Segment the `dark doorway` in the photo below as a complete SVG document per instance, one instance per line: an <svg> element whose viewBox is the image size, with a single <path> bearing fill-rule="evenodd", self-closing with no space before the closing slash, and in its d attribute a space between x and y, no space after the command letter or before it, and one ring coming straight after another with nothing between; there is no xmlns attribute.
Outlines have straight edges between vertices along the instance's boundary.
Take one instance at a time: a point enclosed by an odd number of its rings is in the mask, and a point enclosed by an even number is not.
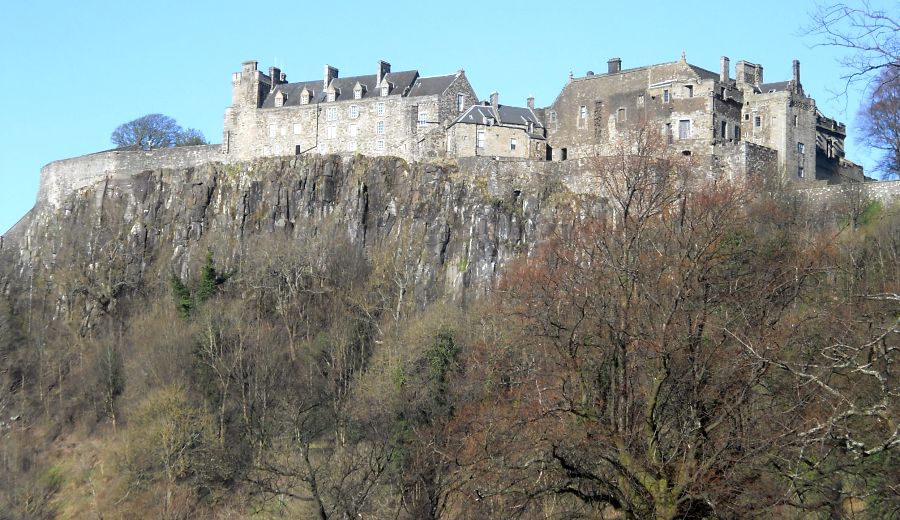
<svg viewBox="0 0 900 520"><path fill-rule="evenodd" d="M552 147L548 145L546 147L546 154L545 159L548 161L552 161Z"/></svg>
<svg viewBox="0 0 900 520"><path fill-rule="evenodd" d="M560 160L563 161L567 160L567 148L561 148L560 155Z"/></svg>

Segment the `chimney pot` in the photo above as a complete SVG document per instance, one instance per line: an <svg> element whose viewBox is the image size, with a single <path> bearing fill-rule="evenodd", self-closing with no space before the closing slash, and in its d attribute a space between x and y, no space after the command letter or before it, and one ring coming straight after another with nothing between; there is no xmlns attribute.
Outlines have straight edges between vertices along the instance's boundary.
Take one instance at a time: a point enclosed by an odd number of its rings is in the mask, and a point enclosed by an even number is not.
<svg viewBox="0 0 900 520"><path fill-rule="evenodd" d="M530 109L534 110L535 106L535 99L532 95L527 98L527 107Z"/></svg>

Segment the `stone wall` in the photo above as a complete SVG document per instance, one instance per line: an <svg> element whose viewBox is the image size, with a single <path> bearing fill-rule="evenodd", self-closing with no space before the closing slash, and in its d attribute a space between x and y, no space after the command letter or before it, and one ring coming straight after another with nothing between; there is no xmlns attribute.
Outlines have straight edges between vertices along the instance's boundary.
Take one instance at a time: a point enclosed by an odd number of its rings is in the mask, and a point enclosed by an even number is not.
<svg viewBox="0 0 900 520"><path fill-rule="evenodd" d="M862 195L867 199L880 202L886 206L900 203L900 180L894 181L869 182L856 184L830 185L819 184L810 187L796 190L809 201L816 204L824 204L838 200L846 195L846 191L861 187L863 191Z"/></svg>
<svg viewBox="0 0 900 520"><path fill-rule="evenodd" d="M37 199L38 206L45 203L58 208L65 198L80 189L91 186L109 177L127 177L145 170L162 168L179 169L193 167L212 162L220 162L224 159L220 145L203 145L197 146L168 148L146 151L108 151L51 162L41 169L40 184Z"/></svg>

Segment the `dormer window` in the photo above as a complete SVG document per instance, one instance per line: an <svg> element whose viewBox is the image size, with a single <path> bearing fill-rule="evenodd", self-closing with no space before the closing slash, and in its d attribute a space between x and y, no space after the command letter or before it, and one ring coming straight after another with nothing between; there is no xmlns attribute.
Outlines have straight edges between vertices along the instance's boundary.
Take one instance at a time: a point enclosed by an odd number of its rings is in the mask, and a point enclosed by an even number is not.
<svg viewBox="0 0 900 520"><path fill-rule="evenodd" d="M388 96L389 92L389 86L385 85L381 87L381 91L380 95L383 97L384 97Z"/></svg>
<svg viewBox="0 0 900 520"><path fill-rule="evenodd" d="M530 122L527 122L527 132L529 133L533 133L534 131L534 124L532 121L528 121Z"/></svg>
<svg viewBox="0 0 900 520"><path fill-rule="evenodd" d="M277 107L283 107L285 102L287 98L287 95L282 91L278 91L275 96L274 102L274 106Z"/></svg>
<svg viewBox="0 0 900 520"><path fill-rule="evenodd" d="M358 82L357 82L353 90L353 98L356 100L362 99L363 94L365 90L364 86Z"/></svg>
<svg viewBox="0 0 900 520"><path fill-rule="evenodd" d="M327 101L330 102L334 102L336 99L336 93L335 91L331 91L327 93Z"/></svg>
<svg viewBox="0 0 900 520"><path fill-rule="evenodd" d="M311 95L311 93L308 89L304 88L300 95L300 101L301 105L304 105L309 104Z"/></svg>

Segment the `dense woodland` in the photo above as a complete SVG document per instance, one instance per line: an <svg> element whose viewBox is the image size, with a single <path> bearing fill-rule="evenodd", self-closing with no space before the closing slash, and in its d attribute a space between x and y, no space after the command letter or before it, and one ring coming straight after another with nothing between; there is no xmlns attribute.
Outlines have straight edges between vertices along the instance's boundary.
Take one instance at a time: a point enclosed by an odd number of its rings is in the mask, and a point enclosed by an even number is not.
<svg viewBox="0 0 900 520"><path fill-rule="evenodd" d="M848 186L826 212L761 179L714 180L695 173L685 157L672 158L640 136L621 154L596 161L606 211L594 219L573 211L571 225L504 270L502 283L486 296L463 304L448 298L422 306L410 298L412 280L403 247L362 248L335 229L295 241L260 233L237 264L223 268L212 236L186 279L174 274L151 283L124 275L115 230L93 248L107 259L88 265L84 246L65 248L37 288L14 287L0 303L0 518L207 518L430 519L443 518L888 518L900 515L900 322L900 211L865 199L859 187ZM100 287L116 286L115 299L100 295ZM15 261L3 259L8 277ZM96 300L89 313L80 302Z"/></svg>

